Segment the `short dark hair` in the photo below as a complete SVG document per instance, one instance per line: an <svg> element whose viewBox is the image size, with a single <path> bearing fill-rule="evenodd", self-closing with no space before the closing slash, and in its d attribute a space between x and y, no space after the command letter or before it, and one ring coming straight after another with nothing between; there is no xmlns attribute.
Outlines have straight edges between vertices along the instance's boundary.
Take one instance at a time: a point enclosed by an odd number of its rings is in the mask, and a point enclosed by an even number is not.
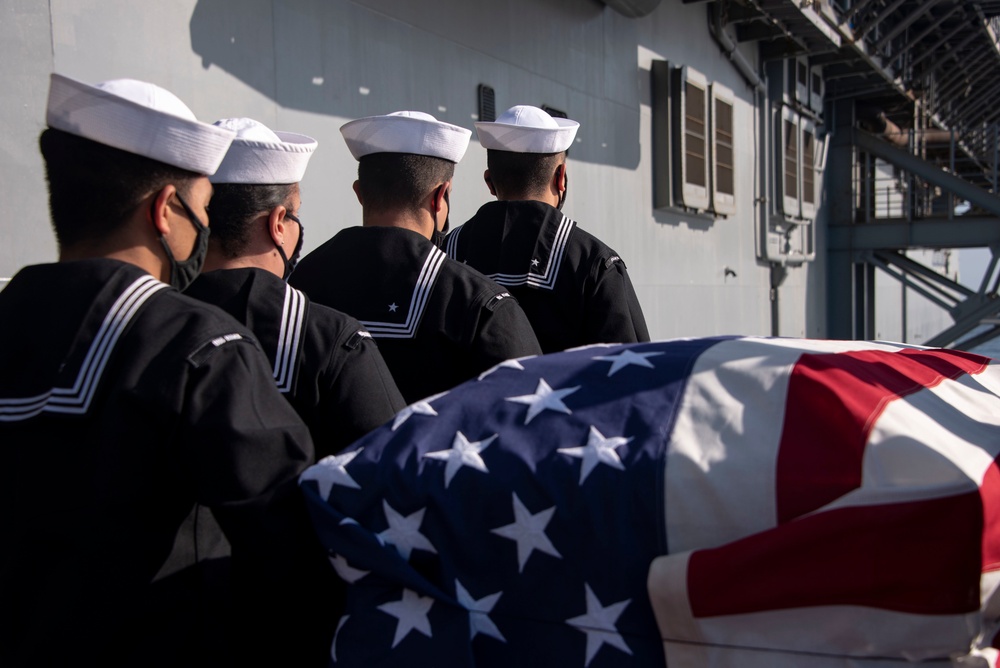
<svg viewBox="0 0 1000 668"><path fill-rule="evenodd" d="M69 247L87 240L105 237L114 232L129 218L142 199L172 183L183 196L188 193L193 181L199 174L89 140L63 131L50 128L42 132L38 143L44 159L49 190L50 214L57 239L61 247Z"/></svg>
<svg viewBox="0 0 1000 668"><path fill-rule="evenodd" d="M376 153L364 156L359 160L358 173L358 187L366 210L379 212L398 209L413 210L420 206L421 201L436 185L451 180L454 174L455 163L439 158L422 155L399 153Z"/></svg>
<svg viewBox="0 0 1000 668"><path fill-rule="evenodd" d="M522 153L491 149L487 153L487 166L495 189L506 197L525 197L545 190L557 167L564 161L565 152L541 154L537 153Z"/></svg>
<svg viewBox="0 0 1000 668"><path fill-rule="evenodd" d="M216 244L227 259L241 257L246 251L252 238L252 221L263 213L269 213L278 206L287 206L296 184L215 184L212 198L209 206L210 212L211 243Z"/></svg>

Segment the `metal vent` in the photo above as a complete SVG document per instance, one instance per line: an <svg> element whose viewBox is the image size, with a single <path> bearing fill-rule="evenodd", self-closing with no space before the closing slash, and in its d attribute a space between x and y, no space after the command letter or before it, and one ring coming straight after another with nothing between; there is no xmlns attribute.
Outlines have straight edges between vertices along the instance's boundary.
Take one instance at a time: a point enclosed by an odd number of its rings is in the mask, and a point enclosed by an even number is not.
<svg viewBox="0 0 1000 668"><path fill-rule="evenodd" d="M541 108L551 116L555 118L569 118L566 112L543 104Z"/></svg>
<svg viewBox="0 0 1000 668"><path fill-rule="evenodd" d="M496 118L495 93L493 88L485 84L479 84L478 89L478 116L480 121L485 122L493 122Z"/></svg>

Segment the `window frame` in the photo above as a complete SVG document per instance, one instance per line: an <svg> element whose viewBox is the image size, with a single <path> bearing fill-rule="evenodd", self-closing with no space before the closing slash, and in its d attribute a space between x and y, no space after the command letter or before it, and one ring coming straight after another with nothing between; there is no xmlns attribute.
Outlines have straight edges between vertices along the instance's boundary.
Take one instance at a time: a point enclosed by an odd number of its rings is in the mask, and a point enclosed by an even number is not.
<svg viewBox="0 0 1000 668"><path fill-rule="evenodd" d="M686 208L698 210L708 210L710 201L709 191L710 185L710 148L711 138L709 106L710 90L707 79L703 74L686 65L675 68L672 79L673 122L673 141L672 156L674 160L675 193L676 201ZM702 109L704 150L701 178L703 186L692 181L688 161L688 131L687 112L688 94L687 87L688 83L702 91Z"/></svg>
<svg viewBox="0 0 1000 668"><path fill-rule="evenodd" d="M817 160L819 156L819 142L815 121L803 116L799 122L799 170L800 174L799 183L800 214L803 219L811 220L815 218L818 205L818 192L817 185L818 179ZM806 201L806 169L811 170L812 178L812 202ZM812 142L812 160L807 165L805 147L805 139L806 134L810 135Z"/></svg>
<svg viewBox="0 0 1000 668"><path fill-rule="evenodd" d="M782 214L787 218L800 218L801 174L801 144L799 124L800 115L792 107L783 105L776 115L776 124L774 136L777 140L777 150L774 162L776 173L775 185L777 189L777 195L776 200ZM791 125L792 135L796 141L794 175L794 180L796 191L791 197L787 191L787 185L788 167L786 163L788 159L788 138L786 134L786 123Z"/></svg>
<svg viewBox="0 0 1000 668"><path fill-rule="evenodd" d="M721 84L714 82L710 84L710 136L711 154L710 158L711 186L711 207L717 213L730 216L736 212L735 200L737 176L736 161L736 111L735 96L732 90ZM720 102L730 107L730 139L731 163L729 167L732 172L732 193L727 193L719 190L719 167L720 163L718 153L718 120L717 105Z"/></svg>
<svg viewBox="0 0 1000 668"><path fill-rule="evenodd" d="M823 105L825 90L825 81L823 78L823 68L819 65L813 65L809 71L809 106L817 115L821 115L823 111ZM813 85L818 79L820 85L819 90Z"/></svg>

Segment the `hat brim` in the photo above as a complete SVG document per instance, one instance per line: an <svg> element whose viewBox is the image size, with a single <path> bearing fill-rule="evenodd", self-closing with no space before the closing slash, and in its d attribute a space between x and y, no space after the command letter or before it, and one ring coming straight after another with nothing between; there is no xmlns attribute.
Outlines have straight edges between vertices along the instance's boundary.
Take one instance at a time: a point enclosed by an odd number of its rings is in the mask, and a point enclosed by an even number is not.
<svg viewBox="0 0 1000 668"><path fill-rule="evenodd" d="M466 152L471 136L470 130L447 123L406 116L387 115L361 118L347 123L340 130L351 153L358 160L367 155L378 153L405 153L435 157L458 163Z"/></svg>
<svg viewBox="0 0 1000 668"><path fill-rule="evenodd" d="M558 128L541 128L494 122L477 122L475 125L480 143L485 149L525 153L535 153L546 154L566 151L573 143L579 128L579 123L570 119L554 118Z"/></svg>
<svg viewBox="0 0 1000 668"><path fill-rule="evenodd" d="M46 120L49 127L82 137L115 148L200 174L211 175L218 169L235 135L232 131L157 110L59 74L53 73L51 77Z"/></svg>
<svg viewBox="0 0 1000 668"><path fill-rule="evenodd" d="M220 184L229 183L252 184L288 184L300 182L304 176L309 161L318 144L315 139L301 134L282 132L274 132L281 141L277 143L238 139L234 140L222 163L214 175L210 177L212 183Z"/></svg>

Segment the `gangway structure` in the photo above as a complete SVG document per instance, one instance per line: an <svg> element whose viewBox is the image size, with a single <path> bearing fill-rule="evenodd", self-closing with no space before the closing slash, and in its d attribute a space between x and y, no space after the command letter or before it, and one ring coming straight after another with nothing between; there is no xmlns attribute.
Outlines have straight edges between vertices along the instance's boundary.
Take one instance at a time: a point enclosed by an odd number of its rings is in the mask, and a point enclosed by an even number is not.
<svg viewBox="0 0 1000 668"><path fill-rule="evenodd" d="M830 123L830 153L826 167L828 331L833 338L876 339L875 273L880 271L948 311L955 323L922 342L931 345L970 348L1000 334L997 266L1000 249L1000 198L998 194L998 141L1000 134L1000 55L998 48L1000 3L957 0L861 0L825 5L841 38L841 47L833 52L810 56L810 63L822 65L826 84L826 116ZM990 248L992 261L974 289L911 257L910 251L924 248L946 256L953 248Z"/></svg>

